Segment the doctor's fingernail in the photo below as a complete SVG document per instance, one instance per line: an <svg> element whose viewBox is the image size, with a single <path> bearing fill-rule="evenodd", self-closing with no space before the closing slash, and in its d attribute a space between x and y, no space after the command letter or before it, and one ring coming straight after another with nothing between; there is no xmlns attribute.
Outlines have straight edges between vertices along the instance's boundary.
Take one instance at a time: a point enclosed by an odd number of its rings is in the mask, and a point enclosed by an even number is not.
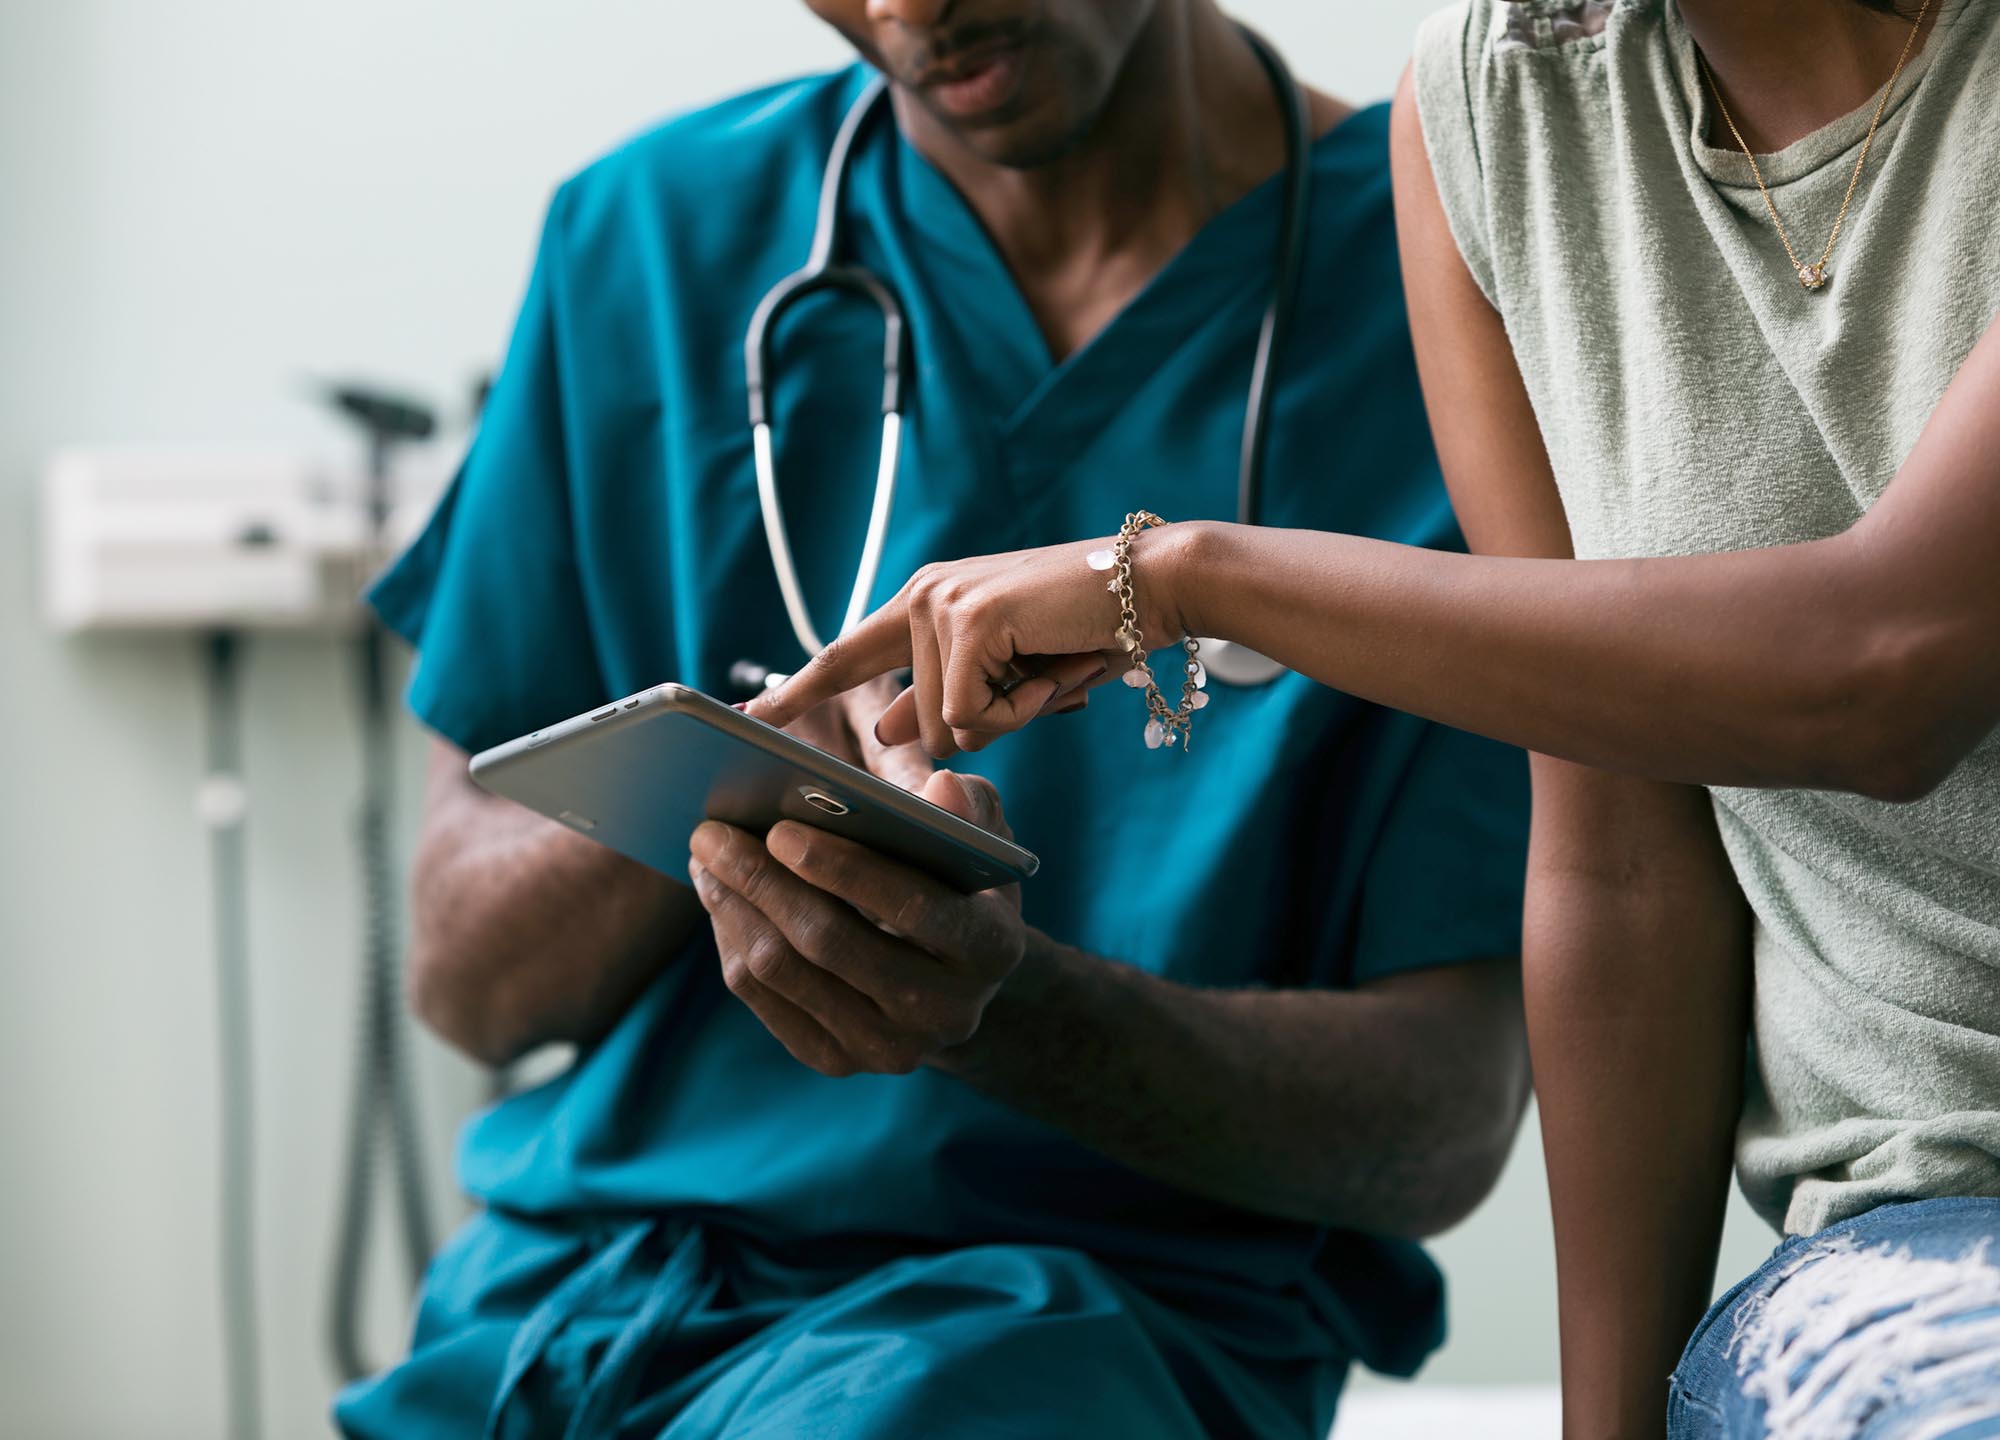
<svg viewBox="0 0 2000 1440"><path fill-rule="evenodd" d="M703 822L693 833L690 839L691 850L698 862L709 868L726 874L732 869L732 847L728 829L713 822Z"/></svg>

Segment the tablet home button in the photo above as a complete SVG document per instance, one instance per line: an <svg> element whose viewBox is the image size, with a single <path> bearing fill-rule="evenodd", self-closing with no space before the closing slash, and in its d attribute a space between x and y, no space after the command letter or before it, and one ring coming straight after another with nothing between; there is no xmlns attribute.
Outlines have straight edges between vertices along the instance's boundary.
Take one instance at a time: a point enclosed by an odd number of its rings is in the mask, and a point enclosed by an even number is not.
<svg viewBox="0 0 2000 1440"><path fill-rule="evenodd" d="M838 816L850 813L850 807L843 802L812 787L801 787L799 793L807 803L828 814Z"/></svg>

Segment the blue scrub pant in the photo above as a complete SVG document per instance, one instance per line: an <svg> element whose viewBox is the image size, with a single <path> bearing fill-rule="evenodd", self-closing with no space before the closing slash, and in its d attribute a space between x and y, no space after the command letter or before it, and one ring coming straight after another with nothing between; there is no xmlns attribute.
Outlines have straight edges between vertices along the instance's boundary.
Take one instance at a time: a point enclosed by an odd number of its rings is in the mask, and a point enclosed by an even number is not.
<svg viewBox="0 0 2000 1440"><path fill-rule="evenodd" d="M508 1440L645 1437L649 1440L1061 1440L1065 1436L1195 1440L1216 1436L1318 1440L1344 1377L1344 1366L1232 1354L1191 1317L1153 1300L1078 1250L997 1244L897 1258L814 1294L797 1271L770 1266L717 1230L659 1221L585 1234L488 1216L473 1221L438 1260L420 1312L410 1359L341 1395L334 1414L342 1433L357 1440L483 1435Z"/></svg>
<svg viewBox="0 0 2000 1440"><path fill-rule="evenodd" d="M1751 1440L1756 1437L1844 1440L1992 1440L2000 1435L2000 1199L1966 1198L1887 1205L1808 1237L1787 1238L1766 1264L1717 1302L1695 1332L1669 1385L1669 1440Z"/></svg>

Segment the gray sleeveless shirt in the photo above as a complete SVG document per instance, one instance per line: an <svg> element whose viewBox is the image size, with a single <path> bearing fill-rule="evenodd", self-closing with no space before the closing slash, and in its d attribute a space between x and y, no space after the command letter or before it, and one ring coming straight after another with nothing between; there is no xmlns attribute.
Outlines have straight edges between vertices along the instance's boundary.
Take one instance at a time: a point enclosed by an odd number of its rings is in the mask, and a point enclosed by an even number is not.
<svg viewBox="0 0 2000 1440"><path fill-rule="evenodd" d="M1950 0L1892 96L1822 291L1806 292L1788 263L1740 152L1709 147L1711 98L1673 0L1465 1L1425 23L1415 60L1419 114L1451 229L1475 279L1504 319L1551 459L1579 557L1631 557L1736 550L1826 537L1850 527L1890 482L1961 363L2000 310L2000 0ZM1720 831L1755 914L1755 1067L1738 1144L1739 1177L1753 1205L1791 1233L1808 1233L1887 1201L2000 1193L2000 731L1929 798L1905 807L1820 791L1714 790ZM1815 260L1833 224L1873 103L1759 162L1800 253Z"/></svg>

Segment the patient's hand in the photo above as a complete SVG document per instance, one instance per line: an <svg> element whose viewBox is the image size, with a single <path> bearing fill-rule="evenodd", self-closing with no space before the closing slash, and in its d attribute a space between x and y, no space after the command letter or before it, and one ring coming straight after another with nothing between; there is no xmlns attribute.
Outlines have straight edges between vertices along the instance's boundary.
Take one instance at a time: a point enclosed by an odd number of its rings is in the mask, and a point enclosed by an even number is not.
<svg viewBox="0 0 2000 1440"><path fill-rule="evenodd" d="M695 830L689 875L713 923L724 981L797 1060L823 1074L908 1073L974 1036L994 995L1023 959L1027 938L1017 885L968 897L846 838L789 820L774 827L766 839L712 820ZM925 798L997 834L1009 835L996 791L983 779L939 771L918 788Z"/></svg>

